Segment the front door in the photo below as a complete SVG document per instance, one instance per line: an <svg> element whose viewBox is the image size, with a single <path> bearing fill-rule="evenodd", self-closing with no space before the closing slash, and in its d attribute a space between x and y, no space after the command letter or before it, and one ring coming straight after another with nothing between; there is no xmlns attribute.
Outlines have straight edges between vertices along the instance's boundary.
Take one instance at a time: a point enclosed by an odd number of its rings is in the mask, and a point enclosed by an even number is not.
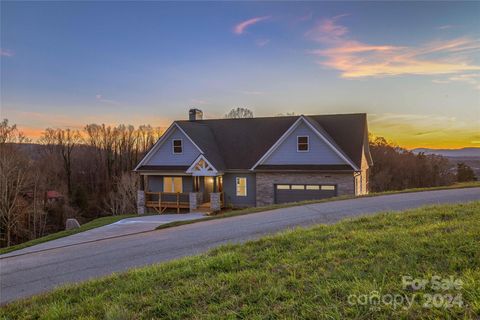
<svg viewBox="0 0 480 320"><path fill-rule="evenodd" d="M204 199L204 202L210 202L210 193L214 192L213 191L213 177L209 177L208 176L204 177L204 191L203 195Z"/></svg>

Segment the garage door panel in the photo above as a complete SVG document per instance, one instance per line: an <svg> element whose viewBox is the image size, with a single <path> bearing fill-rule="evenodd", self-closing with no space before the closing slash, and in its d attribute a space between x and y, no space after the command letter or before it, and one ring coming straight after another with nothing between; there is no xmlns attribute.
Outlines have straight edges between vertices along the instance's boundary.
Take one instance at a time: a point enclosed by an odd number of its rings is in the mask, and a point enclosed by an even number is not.
<svg viewBox="0 0 480 320"><path fill-rule="evenodd" d="M337 191L335 186L329 185L329 188L323 188L319 184L317 189L309 185L304 185L303 189L300 187L303 185L289 185L290 189L285 187L289 184L279 184L278 187L275 184L275 203L282 203L295 202L309 200L317 200L336 196ZM331 190L324 190L329 189Z"/></svg>

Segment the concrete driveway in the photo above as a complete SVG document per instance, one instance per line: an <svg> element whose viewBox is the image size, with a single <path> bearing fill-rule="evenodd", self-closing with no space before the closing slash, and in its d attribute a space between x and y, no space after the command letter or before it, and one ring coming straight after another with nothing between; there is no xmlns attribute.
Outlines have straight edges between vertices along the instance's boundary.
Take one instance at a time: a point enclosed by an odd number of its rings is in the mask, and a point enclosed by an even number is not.
<svg viewBox="0 0 480 320"><path fill-rule="evenodd" d="M320 223L334 223L343 219L389 210L403 210L433 204L457 203L480 200L480 188L472 188L389 195L330 202L274 210L223 219L204 221L187 225L87 243L16 256L0 256L0 303L3 303L53 289L56 286L68 283L79 282L120 271L200 253L225 243L239 243L279 231L299 226L307 226Z"/></svg>
<svg viewBox="0 0 480 320"><path fill-rule="evenodd" d="M114 223L65 237L43 243L2 255L0 255L0 258L10 257L47 250L82 244L97 241L142 233L154 230L157 226L168 223L177 221L194 220L206 217L201 213L189 213L187 214L165 214L159 215L141 216L120 220Z"/></svg>

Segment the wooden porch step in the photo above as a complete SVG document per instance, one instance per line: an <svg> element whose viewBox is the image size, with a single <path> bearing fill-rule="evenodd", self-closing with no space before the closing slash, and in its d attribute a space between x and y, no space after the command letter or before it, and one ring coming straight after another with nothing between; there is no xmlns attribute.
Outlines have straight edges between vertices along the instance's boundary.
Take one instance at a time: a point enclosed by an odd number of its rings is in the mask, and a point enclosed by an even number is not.
<svg viewBox="0 0 480 320"><path fill-rule="evenodd" d="M205 208L210 209L211 205L210 206L210 202L206 202L208 203L203 203L198 206L198 208Z"/></svg>

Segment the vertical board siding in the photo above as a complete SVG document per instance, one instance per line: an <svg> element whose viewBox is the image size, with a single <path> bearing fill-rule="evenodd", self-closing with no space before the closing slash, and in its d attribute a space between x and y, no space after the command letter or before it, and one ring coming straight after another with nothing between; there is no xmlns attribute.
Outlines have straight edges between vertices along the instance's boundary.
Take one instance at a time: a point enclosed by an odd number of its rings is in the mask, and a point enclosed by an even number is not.
<svg viewBox="0 0 480 320"><path fill-rule="evenodd" d="M278 147L265 161L264 164L275 165L298 164L345 164L347 163L309 127L305 123L301 123ZM309 136L309 152L297 152L297 136Z"/></svg>
<svg viewBox="0 0 480 320"><path fill-rule="evenodd" d="M227 173L223 175L223 187L225 200L226 204L236 207L242 207L255 206L256 202L256 175L251 173ZM236 177L247 177L247 197L236 197Z"/></svg>
<svg viewBox="0 0 480 320"><path fill-rule="evenodd" d="M194 160L200 155L200 151L196 147L178 128L174 128L168 137L160 147L151 157L144 165L191 165ZM173 154L172 141L176 139L182 139L183 150L182 154Z"/></svg>

